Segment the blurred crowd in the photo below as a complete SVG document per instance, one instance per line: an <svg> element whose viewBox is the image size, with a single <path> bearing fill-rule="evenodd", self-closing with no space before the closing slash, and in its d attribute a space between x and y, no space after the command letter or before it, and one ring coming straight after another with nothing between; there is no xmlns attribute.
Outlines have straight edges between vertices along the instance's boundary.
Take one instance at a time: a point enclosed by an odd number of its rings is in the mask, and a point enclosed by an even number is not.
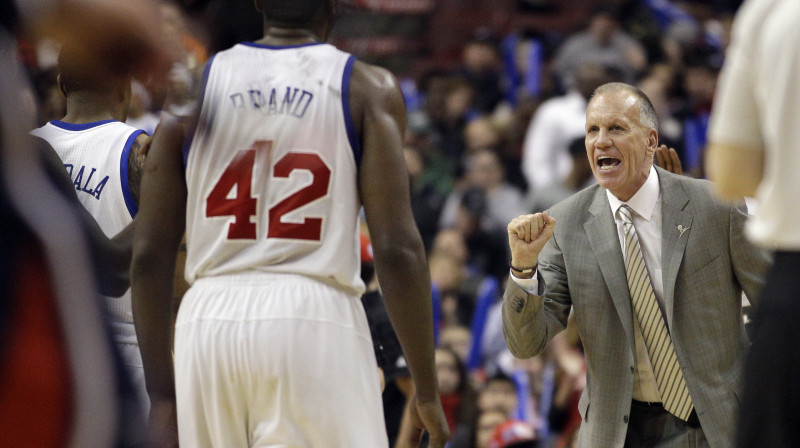
<svg viewBox="0 0 800 448"><path fill-rule="evenodd" d="M575 406L585 383L581 343L574 328L557 336L542 357L518 361L507 351L502 333L500 306L508 269L507 222L520 214L542 211L593 182L583 143L586 102L596 87L612 80L635 84L649 96L659 115L659 139L678 152L685 174L702 178L708 119L736 2L630 0L603 3L578 29L564 35L518 30L504 35L480 28L464 46L458 70L432 70L417 78L400 79L409 115L404 152L411 183L413 212L428 255L433 291L437 341L436 362L440 391L452 434L451 448L502 448L523 442L542 447L570 447L580 421ZM211 54L239 38L207 27L199 14L187 16L187 8L162 1L161 10L163 32L183 57L172 68L172 95L180 95L180 88L188 89ZM20 43L20 53L35 87L39 126L65 115L65 102L56 82L57 45L46 40ZM135 80L128 123L153 134L168 92L144 80ZM393 380L388 382L384 396L390 437L398 433L404 397Z"/></svg>

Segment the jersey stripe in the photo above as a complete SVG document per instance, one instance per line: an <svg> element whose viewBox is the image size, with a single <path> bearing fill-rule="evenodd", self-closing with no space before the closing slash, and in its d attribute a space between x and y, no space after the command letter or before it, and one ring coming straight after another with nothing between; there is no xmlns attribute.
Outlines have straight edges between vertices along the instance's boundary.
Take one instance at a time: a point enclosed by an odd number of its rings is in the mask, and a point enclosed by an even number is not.
<svg viewBox="0 0 800 448"><path fill-rule="evenodd" d="M355 56L351 55L346 63L342 79L342 104L346 130L350 145L353 151L356 166L360 168L362 149L352 116L350 108L350 81L354 64L356 60Z"/></svg>
<svg viewBox="0 0 800 448"><path fill-rule="evenodd" d="M78 124L67 123L59 120L51 120L50 123L55 126L65 130L74 131L81 131L86 130L109 123L118 121L113 119L108 119L95 122L88 123Z"/></svg>

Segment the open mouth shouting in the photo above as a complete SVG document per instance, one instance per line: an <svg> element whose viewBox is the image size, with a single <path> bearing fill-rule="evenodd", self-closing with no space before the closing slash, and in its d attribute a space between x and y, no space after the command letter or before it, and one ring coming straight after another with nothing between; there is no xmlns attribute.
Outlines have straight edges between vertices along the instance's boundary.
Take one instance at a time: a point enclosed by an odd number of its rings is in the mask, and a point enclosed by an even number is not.
<svg viewBox="0 0 800 448"><path fill-rule="evenodd" d="M596 162L597 167L601 171L606 171L611 170L617 167L621 164L621 160L613 157L607 156L599 156Z"/></svg>

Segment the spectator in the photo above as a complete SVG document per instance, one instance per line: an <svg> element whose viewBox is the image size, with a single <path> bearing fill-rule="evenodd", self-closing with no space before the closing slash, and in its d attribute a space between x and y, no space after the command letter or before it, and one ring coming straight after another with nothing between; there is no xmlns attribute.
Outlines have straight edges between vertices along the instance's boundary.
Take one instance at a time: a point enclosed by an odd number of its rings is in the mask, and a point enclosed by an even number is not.
<svg viewBox="0 0 800 448"><path fill-rule="evenodd" d="M481 410L477 417L473 426L472 442L469 448L489 448L489 444L496 428L508 420L508 416L503 411L495 409L489 409L487 410Z"/></svg>
<svg viewBox="0 0 800 448"><path fill-rule="evenodd" d="M462 52L462 68L456 73L464 77L473 88L475 92L474 106L476 110L482 113L491 113L503 99L503 94L500 84L500 76L501 60L498 45L498 40L486 30L478 30L473 38L464 45Z"/></svg>
<svg viewBox="0 0 800 448"><path fill-rule="evenodd" d="M601 6L593 14L587 29L569 37L558 50L553 63L556 72L563 86L568 87L573 85L577 71L585 63L590 62L612 68L620 72L626 82L633 83L638 75L646 68L647 59L643 46L624 31L620 29L620 25L616 10L611 7Z"/></svg>
<svg viewBox="0 0 800 448"><path fill-rule="evenodd" d="M497 372L494 376L488 378L483 388L479 393L478 400L478 406L481 411L492 410L497 410L505 413L506 417L511 418L519 405L516 386L512 378L501 372Z"/></svg>
<svg viewBox="0 0 800 448"><path fill-rule="evenodd" d="M568 149L569 143L575 139L584 136L585 108L595 88L607 82L616 80L618 76L613 71L593 62L586 62L576 67L574 84L565 95L549 99L540 105L530 123L526 132L522 156L522 167L529 186L529 194L537 190L563 181L570 174L572 162Z"/></svg>
<svg viewBox="0 0 800 448"><path fill-rule="evenodd" d="M557 203L584 188L594 183L591 168L587 160L583 137L578 137L571 141L567 148L571 159L571 171L563 181L554 183L533 191L529 195L527 201L527 211L535 213L547 210Z"/></svg>
<svg viewBox="0 0 800 448"><path fill-rule="evenodd" d="M463 446L468 442L470 435L470 423L474 420L477 410L476 394L471 385L464 363L459 359L459 355L453 350L448 348L437 348L435 354L438 383L443 407L451 433L450 444Z"/></svg>
<svg viewBox="0 0 800 448"><path fill-rule="evenodd" d="M447 228L457 224L459 204L463 204L465 194L461 192L471 188L478 188L485 196L485 210L480 210L482 214L479 225L481 231L490 232L503 229L509 220L523 211L523 198L520 190L505 181L505 175L502 163L495 151L488 149L477 149L466 158L466 171L461 189L452 192L445 203L440 220L440 227Z"/></svg>

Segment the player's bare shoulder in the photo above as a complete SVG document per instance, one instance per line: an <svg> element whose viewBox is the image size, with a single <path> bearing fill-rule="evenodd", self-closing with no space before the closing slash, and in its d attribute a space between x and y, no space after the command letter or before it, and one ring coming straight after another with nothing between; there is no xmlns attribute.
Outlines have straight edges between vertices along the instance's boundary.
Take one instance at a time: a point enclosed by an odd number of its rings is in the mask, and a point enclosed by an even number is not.
<svg viewBox="0 0 800 448"><path fill-rule="evenodd" d="M359 61L354 63L350 86L350 106L356 126L360 127L365 114L387 114L396 119L405 121L405 107L398 80L389 70Z"/></svg>

